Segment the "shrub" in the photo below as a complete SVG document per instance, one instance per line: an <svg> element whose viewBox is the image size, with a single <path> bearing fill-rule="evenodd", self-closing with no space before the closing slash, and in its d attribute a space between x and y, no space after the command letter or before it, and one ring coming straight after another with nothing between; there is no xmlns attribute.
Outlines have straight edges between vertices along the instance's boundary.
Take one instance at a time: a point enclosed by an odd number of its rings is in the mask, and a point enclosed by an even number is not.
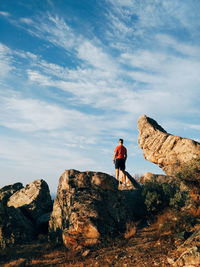
<svg viewBox="0 0 200 267"><path fill-rule="evenodd" d="M150 181L144 185L142 189L143 202L144 202L146 209L147 214L155 214L163 209L167 207L171 207L173 209L177 209L177 210L184 206L187 199L187 193L183 191L180 191L180 189L177 185L173 184L165 183L159 183L155 181Z"/></svg>
<svg viewBox="0 0 200 267"><path fill-rule="evenodd" d="M194 159L193 159L189 162L184 164L177 174L175 175L181 180L182 180L188 184L193 185L198 187L200 184L200 158L196 158Z"/></svg>
<svg viewBox="0 0 200 267"><path fill-rule="evenodd" d="M169 201L169 206L173 208L174 209L179 210L179 208L183 207L185 204L188 197L188 193L184 191L183 192L179 191L177 191L174 195Z"/></svg>

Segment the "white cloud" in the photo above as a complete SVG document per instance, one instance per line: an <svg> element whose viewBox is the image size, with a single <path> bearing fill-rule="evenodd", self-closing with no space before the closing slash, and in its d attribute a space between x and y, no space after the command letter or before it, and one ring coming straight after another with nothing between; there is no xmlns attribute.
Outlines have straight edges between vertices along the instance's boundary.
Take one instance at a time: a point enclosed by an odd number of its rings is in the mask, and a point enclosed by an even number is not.
<svg viewBox="0 0 200 267"><path fill-rule="evenodd" d="M68 128L70 130L78 130L79 132L94 129L92 124L90 128L90 123L93 119L93 116L84 114L76 110L58 107L59 106L49 104L43 101L18 97L0 97L1 103L0 110L3 115L1 118L1 125L10 128L20 130L25 132L34 131L48 131L58 129Z"/></svg>
<svg viewBox="0 0 200 267"><path fill-rule="evenodd" d="M12 60L9 54L10 54L10 49L6 46L1 43L0 44L0 77L2 77L2 78L6 76L14 67L13 65L12 67L12 62L11 62Z"/></svg>
<svg viewBox="0 0 200 267"><path fill-rule="evenodd" d="M0 15L4 16L5 17L9 17L10 15L10 13L4 11L0 11Z"/></svg>
<svg viewBox="0 0 200 267"><path fill-rule="evenodd" d="M99 68L103 70L108 70L109 73L110 71L111 70L114 74L116 67L114 63L110 57L105 53L103 52L101 48L99 48L88 41L84 41L77 49L78 51L78 57L83 60L84 60L90 64L95 68Z"/></svg>
<svg viewBox="0 0 200 267"><path fill-rule="evenodd" d="M48 183L52 192L56 192L56 188L58 181L59 177L64 170L74 168L74 169L85 170L85 168L91 169L95 169L96 165L95 161L92 157L88 157L85 152L80 150L76 150L75 148L68 147L63 143L61 147L57 144L53 144L46 141L45 138L39 140L37 139L24 140L23 138L15 138L1 137L0 141L0 145L1 149L0 154L1 161L0 166L2 173L6 173L9 178L6 182L4 179L0 181L0 187L6 184L11 183L22 181L25 183L29 183L36 179L45 179Z"/></svg>
<svg viewBox="0 0 200 267"><path fill-rule="evenodd" d="M30 25L33 24L33 20L29 18L23 17L25 18L20 18L20 22Z"/></svg>

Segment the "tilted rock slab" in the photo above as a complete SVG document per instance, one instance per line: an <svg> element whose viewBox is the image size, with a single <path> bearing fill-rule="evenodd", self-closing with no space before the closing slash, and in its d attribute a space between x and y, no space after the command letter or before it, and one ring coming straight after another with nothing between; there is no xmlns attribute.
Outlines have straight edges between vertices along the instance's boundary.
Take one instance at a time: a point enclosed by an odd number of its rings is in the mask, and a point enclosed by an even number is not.
<svg viewBox="0 0 200 267"><path fill-rule="evenodd" d="M24 188L21 189L14 193L10 198L7 204L10 208L12 206L16 208L20 208L25 215L31 220L34 222L36 222L40 216L44 214L52 211L52 202L48 185L44 180L35 180Z"/></svg>
<svg viewBox="0 0 200 267"><path fill-rule="evenodd" d="M5 186L0 189L0 202L4 204L5 206L7 203L7 202L11 196L12 195L19 190L23 188L23 187L22 183L16 183L14 184Z"/></svg>
<svg viewBox="0 0 200 267"><path fill-rule="evenodd" d="M172 176L176 174L176 173L184 163L188 162L194 158L200 157L200 143L190 139L172 135L168 133L154 120L150 118L143 114L138 121L138 126L139 134L138 141L139 145L143 150L144 157L149 161L159 165L167 175Z"/></svg>
<svg viewBox="0 0 200 267"><path fill-rule="evenodd" d="M118 191L118 183L116 179L108 174L97 172L81 172L74 170L66 170L61 176L59 182L56 199L55 199L52 213L49 225L50 231L50 238L59 241L59 240L63 241L66 247L70 249L79 249L85 246L98 243L103 237L114 236L125 231L126 223L129 219L131 213L128 207L125 199L121 191Z"/></svg>

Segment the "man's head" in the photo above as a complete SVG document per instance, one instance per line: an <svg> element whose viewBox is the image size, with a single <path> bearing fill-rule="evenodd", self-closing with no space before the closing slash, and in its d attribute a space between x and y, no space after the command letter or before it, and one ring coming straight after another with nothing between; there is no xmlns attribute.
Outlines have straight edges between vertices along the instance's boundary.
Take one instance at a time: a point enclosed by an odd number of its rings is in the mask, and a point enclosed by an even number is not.
<svg viewBox="0 0 200 267"><path fill-rule="evenodd" d="M119 139L118 143L119 141L119 144L123 144L123 139Z"/></svg>

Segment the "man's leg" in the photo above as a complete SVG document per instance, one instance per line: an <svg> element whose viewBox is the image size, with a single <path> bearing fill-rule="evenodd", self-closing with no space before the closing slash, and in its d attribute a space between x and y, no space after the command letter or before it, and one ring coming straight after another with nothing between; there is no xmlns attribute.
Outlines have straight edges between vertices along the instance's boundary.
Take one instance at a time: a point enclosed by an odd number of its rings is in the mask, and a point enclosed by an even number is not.
<svg viewBox="0 0 200 267"><path fill-rule="evenodd" d="M122 183L126 185L126 175L125 170L121 170L122 174Z"/></svg>
<svg viewBox="0 0 200 267"><path fill-rule="evenodd" d="M116 178L120 183L119 178L119 169L116 168L115 171Z"/></svg>

